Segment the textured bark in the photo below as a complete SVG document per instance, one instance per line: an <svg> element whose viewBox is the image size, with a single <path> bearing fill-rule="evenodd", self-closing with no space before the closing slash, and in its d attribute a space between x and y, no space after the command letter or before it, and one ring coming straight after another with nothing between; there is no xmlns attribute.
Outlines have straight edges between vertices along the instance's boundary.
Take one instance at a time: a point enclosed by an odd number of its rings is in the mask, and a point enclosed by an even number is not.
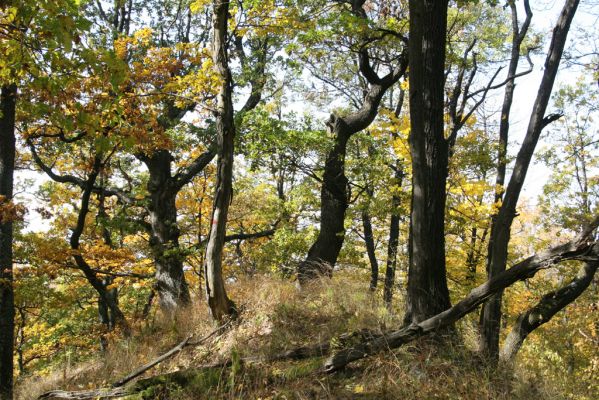
<svg viewBox="0 0 599 400"><path fill-rule="evenodd" d="M325 363L325 371L332 372L342 369L352 362L386 350L396 348L417 338L451 326L457 321L474 310L487 299L518 281L531 278L539 271L563 261L580 259L592 262L599 263L599 242L591 241L593 232L599 224L599 217L574 240L565 244L558 246L523 260L511 268L500 273L485 283L472 290L466 297L452 307L423 321L412 324L400 330L364 341L353 347L344 349L332 355Z"/></svg>
<svg viewBox="0 0 599 400"><path fill-rule="evenodd" d="M14 316L13 267L13 224L10 218L4 222L0 217L0 400L12 400L13 368ZM15 129L16 85L2 86L0 97L0 192L4 202L12 201L13 195L14 169L16 147Z"/></svg>
<svg viewBox="0 0 599 400"><path fill-rule="evenodd" d="M218 147L217 160L216 188L214 198L209 241L207 245L205 261L205 275L206 293L210 310L213 318L218 321L222 321L226 316L234 316L236 312L235 304L227 297L222 270L222 259L225 240L228 211L232 196L232 181L235 131L232 98L232 78L228 63L227 48L227 29L229 2L225 0L213 0L213 39L212 48L214 65L221 79L221 83L217 97L217 106L215 114Z"/></svg>
<svg viewBox="0 0 599 400"><path fill-rule="evenodd" d="M345 160L347 144L351 136L369 126L377 115L380 102L387 90L403 76L407 68L407 58L405 52L401 54L399 65L392 71L383 77L379 77L372 67L367 48L363 47L358 56L360 74L369 84L362 105L358 110L346 116L332 114L327 124L330 134L333 138L333 145L326 157L321 189L320 224L320 230L316 240L309 250L306 259L298 265L298 283L303 284L318 276L332 276L333 269L344 241L345 232L344 219L349 202L348 193L348 180L345 174ZM361 18L366 18L366 14L363 8L364 1L357 0L352 2L352 12Z"/></svg>
<svg viewBox="0 0 599 400"><path fill-rule="evenodd" d="M410 16L409 66L410 74L410 113L411 131L409 140L412 154L412 191L407 298L407 306L405 320L407 324L420 322L449 308L450 302L446 279L444 224L445 218L446 184L448 169L448 144L444 137L444 94L445 50L448 1L412 0L409 2Z"/></svg>
<svg viewBox="0 0 599 400"><path fill-rule="evenodd" d="M149 210L151 229L150 245L154 257L156 270L156 285L159 296L159 303L163 311L172 314L180 307L189 305L191 300L187 283L185 279L183 268L184 257L179 246L180 231L177 225L177 215L176 198L178 191L175 180L171 175L172 155L166 150L157 150L151 157L147 158L145 162L148 167L150 175L147 187L150 198Z"/></svg>
<svg viewBox="0 0 599 400"><path fill-rule="evenodd" d="M583 265L574 279L567 285L557 290L544 295L538 303L533 307L520 315L514 325L507 337L501 351L501 358L506 361L512 361L521 347L527 336L538 327L550 321L553 316L577 299L589 286L592 281L598 267L599 263L595 262L588 262Z"/></svg>
<svg viewBox="0 0 599 400"><path fill-rule="evenodd" d="M177 171L173 176L172 171L173 155L166 149L157 150L150 155L138 154L137 156L148 168L150 174L147 186L149 197L148 209L150 218L149 230L150 236L150 245L154 259L156 271L156 288L159 298L159 303L163 312L171 315L181 307L189 305L191 303L189 289L184 275L183 264L185 258L179 246L179 239L180 233L177 223L177 215L176 198L180 190L187 184L212 161L216 152L210 148L195 159L188 167ZM182 114L182 110L175 111L174 107L170 112L170 120L176 120Z"/></svg>
<svg viewBox="0 0 599 400"><path fill-rule="evenodd" d="M321 190L320 229L318 237L309 250L307 257L299 266L298 273L300 285L318 276L331 276L335 264L344 241L345 232L344 219L349 202L348 193L348 180L345 174L345 159L348 140L354 134L368 127L376 116L381 99L389 87L399 80L405 70L406 65L405 60L400 68L379 80L377 84L372 84L360 110L346 117L331 115L327 125L334 139L333 145L326 158Z"/></svg>
<svg viewBox="0 0 599 400"><path fill-rule="evenodd" d="M336 262L344 240L345 231L344 220L348 204L348 180L345 174L345 158L347 143L351 135L343 118L332 115L328 123L329 129L334 138L334 143L326 158L321 190L320 229L317 239L310 248L306 260L299 264L298 276L300 284L319 276L332 276L332 270Z"/></svg>
<svg viewBox="0 0 599 400"><path fill-rule="evenodd" d="M545 116L546 111L572 19L580 0L567 0L565 3L553 32L552 40L547 56L543 75L523 143L517 156L513 172L506 190L502 204L498 213L495 217L491 231L488 249L487 270L490 279L506 269L511 226L516 214L516 207L534 151L543 128L556 119L556 115ZM501 306L502 292L500 291L485 304L481 317L481 353L493 363L497 362L499 354L499 335L501 319Z"/></svg>

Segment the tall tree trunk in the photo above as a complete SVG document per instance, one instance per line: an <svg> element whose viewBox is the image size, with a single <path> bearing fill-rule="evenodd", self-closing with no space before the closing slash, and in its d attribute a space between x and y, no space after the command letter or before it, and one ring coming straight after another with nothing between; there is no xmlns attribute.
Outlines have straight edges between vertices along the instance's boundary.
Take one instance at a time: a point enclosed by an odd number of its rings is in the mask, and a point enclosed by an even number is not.
<svg viewBox="0 0 599 400"><path fill-rule="evenodd" d="M448 0L409 0L410 18L409 66L410 74L410 119L411 123L410 144L412 156L412 196L409 253L406 323L417 323L441 312L450 307L450 301L446 278L444 225L445 218L446 184L448 169L448 144L444 137L444 116L445 50Z"/></svg>
<svg viewBox="0 0 599 400"><path fill-rule="evenodd" d="M105 245L113 249L113 244L110 232L107 227L108 215L105 208L105 194L102 189L98 197L98 212L96 218L96 222L100 225ZM101 296L98 296L98 313L100 321L105 327L107 332L112 331L116 325L116 317L112 312L108 305ZM113 283L114 278L110 276L104 276L101 281L104 287L109 300L118 305L118 291L116 287L108 288ZM108 342L105 335L101 333L100 338L100 347L102 351L107 350L107 344ZM104 183L102 182L101 188L104 189Z"/></svg>
<svg viewBox="0 0 599 400"><path fill-rule="evenodd" d="M391 307L393 294L393 288L395 281L395 275L397 263L397 255L400 231L399 227L400 221L399 208L401 204L401 199L399 193L399 189L401 188L405 174L400 160L397 160L394 167L392 168L394 173L393 178L394 178L393 185L398 189L392 191L391 214L389 229L389 233L385 276L383 298L386 305L389 309ZM401 114L405 98L405 90L400 88L400 92L397 104L394 113L397 119ZM392 130L391 135L393 140L398 140L398 133Z"/></svg>
<svg viewBox="0 0 599 400"><path fill-rule="evenodd" d="M580 269L576 277L567 285L557 290L544 295L538 303L533 307L520 315L514 325L507 337L501 351L501 358L506 361L512 361L521 347L527 336L534 330L540 326L550 321L553 316L578 298L588 287L592 281L597 269L599 266L599 262L586 262Z"/></svg>
<svg viewBox="0 0 599 400"><path fill-rule="evenodd" d="M391 207L392 211L390 220L388 245L383 298L387 307L391 307L397 262L397 254L399 245L400 221L399 208L401 204L401 199L398 192L393 191ZM394 177L396 187L401 187L404 176L402 168L398 161L395 166Z"/></svg>
<svg viewBox="0 0 599 400"><path fill-rule="evenodd" d="M7 220L0 219L0 400L12 400L13 372L14 313L13 270L12 260L13 230L12 217L8 216ZM7 205L13 200L13 188L16 145L15 133L16 85L2 86L0 98L0 207Z"/></svg>
<svg viewBox="0 0 599 400"><path fill-rule="evenodd" d="M547 56L543 75L523 143L517 156L513 172L506 190L503 201L498 213L494 219L491 231L488 249L487 268L489 279L504 271L506 267L511 226L516 215L516 207L519 197L534 151L543 128L560 116L554 115L545 116L546 111L570 26L580 0L567 0L565 3L553 32L552 40ZM497 362L499 354L499 338L501 318L501 303L503 291L499 291L485 303L481 317L481 353L493 363Z"/></svg>
<svg viewBox="0 0 599 400"><path fill-rule="evenodd" d="M496 186L495 202L501 202L503 198L505 179L507 164L507 147L509 138L510 116L514 93L516 85L515 80L509 80L506 85L502 106L499 133ZM507 73L508 77L516 75L521 54L521 45L527 33L532 17L532 12L530 8L529 1L525 0L524 3L526 14L526 18L520 28L519 23L516 4L512 1L509 2L512 18L512 44L510 62ZM481 341L480 346L481 350L487 347L483 338L492 334L490 333L484 334L485 326L485 308L481 309L480 319ZM496 222L497 215L493 215L491 222L491 232ZM488 262L486 268L487 275L490 276L489 267ZM490 239L489 248L492 242ZM490 328L488 322L486 325Z"/></svg>
<svg viewBox="0 0 599 400"><path fill-rule="evenodd" d="M211 314L215 320L221 321L228 316L234 316L236 312L235 304L227 297L222 272L222 259L225 240L228 210L232 197L232 181L235 131L232 98L232 78L228 63L227 48L227 25L229 13L229 0L213 0L213 38L212 49L214 65L221 79L221 83L217 97L216 122L217 142L218 142L216 188L214 199L209 240L206 248L205 269L206 292Z"/></svg>
<svg viewBox="0 0 599 400"><path fill-rule="evenodd" d="M502 200L503 188L505 181L507 162L507 148L509 136L510 116L514 93L516 85L515 79L511 79L506 84L501 114L499 132L498 161L496 183L497 190L495 200L496 202ZM512 15L512 44L510 60L507 75L509 77L516 75L521 54L521 45L526 36L532 17L532 12L530 8L529 1L525 0L524 3L526 13L526 17L521 28L519 24L516 5L514 1L509 2Z"/></svg>
<svg viewBox="0 0 599 400"><path fill-rule="evenodd" d="M163 311L172 314L180 307L189 305L191 303L189 289L184 275L183 264L184 257L179 247L179 239L180 233L177 223L176 197L179 189L175 185L175 181L171 175L172 155L166 150L158 150L145 160L150 176L147 187L150 197L150 204L149 208L151 229L150 245L153 253L156 269L156 285L159 296L159 303Z"/></svg>

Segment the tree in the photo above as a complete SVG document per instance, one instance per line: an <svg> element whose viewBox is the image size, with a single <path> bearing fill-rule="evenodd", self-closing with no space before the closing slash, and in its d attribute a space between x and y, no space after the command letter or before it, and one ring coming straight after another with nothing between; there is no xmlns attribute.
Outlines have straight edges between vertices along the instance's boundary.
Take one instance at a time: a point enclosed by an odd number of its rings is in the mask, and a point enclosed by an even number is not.
<svg viewBox="0 0 599 400"><path fill-rule="evenodd" d="M221 321L227 316L233 316L237 313L235 305L227 296L222 273L222 261L228 211L232 195L232 182L235 128L232 94L232 79L229 67L227 41L227 28L229 13L229 2L225 0L213 0L213 34L212 51L213 63L220 78L220 82L215 113L216 121L217 147L217 175L209 240L206 249L205 267L206 291L209 306L214 319Z"/></svg>
<svg viewBox="0 0 599 400"><path fill-rule="evenodd" d="M298 279L301 285L321 275L330 276L344 241L345 231L345 214L348 207L348 180L345 174L345 160L348 142L353 135L367 128L376 117L380 103L387 90L403 76L407 68L407 58L405 52L400 55L398 63L389 67L389 72L381 78L373 67L368 46L373 39L364 38L357 51L359 75L368 85L368 89L364 91L364 96L356 111L352 112L347 115L331 114L327 123L327 127L333 139L333 144L326 157L322 179L320 213L320 229L317 238L310 248L306 258L298 267ZM364 6L365 0L351 0L350 5L351 14L358 24L364 24L369 21Z"/></svg>
<svg viewBox="0 0 599 400"><path fill-rule="evenodd" d="M445 239L444 232L447 170L448 166L448 144L444 136L444 120L445 48L448 1L424 1L410 0L410 39L409 43L410 97L410 120L411 124L410 141L412 156L412 203L410 229L409 262L407 297L406 323L419 322L441 312L450 307L449 292L447 286L445 260Z"/></svg>
<svg viewBox="0 0 599 400"><path fill-rule="evenodd" d="M0 342L0 400L12 400L13 366L14 316L13 271L12 251L13 241L13 217L11 210L12 205L15 158L15 110L17 90L15 84L7 84L2 86L0 98L0 233L0 328L3 333Z"/></svg>
<svg viewBox="0 0 599 400"><path fill-rule="evenodd" d="M547 125L559 118L558 114L545 115L570 26L579 3L579 0L566 0L554 30L548 54L546 59L544 72L527 129L525 138L518 153L512 174L504 195L500 209L494 219L489 241L487 265L489 279L506 269L507 259L511 225L517 214L516 208L526 175L529 166L541 133ZM499 335L501 316L501 291L486 302L481 317L481 351L488 357L491 362L496 362L499 354Z"/></svg>
<svg viewBox="0 0 599 400"><path fill-rule="evenodd" d="M592 281L598 267L599 263L595 262L586 262L580 269L575 278L566 285L559 289L545 294L536 305L520 315L518 317L511 330L508 334L501 350L501 358L506 361L512 361L515 357L527 336L533 331L542 325L550 321L553 316L575 300L588 288Z"/></svg>
<svg viewBox="0 0 599 400"><path fill-rule="evenodd" d="M565 85L557 91L554 101L555 106L564 111L564 116L552 126L551 133L547 140L551 145L546 147L540 154L542 161L552 172L539 197L540 209L539 221L546 230L554 231L556 226L562 226L570 230L579 230L596 212L598 195L597 188L597 142L594 135L595 129L592 123L598 110L596 101L597 93L593 82L582 78L574 85ZM581 307L593 301L593 294L589 293L586 301L579 299L592 283L598 265L591 261L584 263L568 283L561 283L569 273L562 269L554 271L554 279L549 276L544 281L558 280L558 287L543 295L536 304L518 315L502 346L500 354L501 359L512 363L522 346L525 339L537 328L551 321L553 317L576 300ZM569 319L567 329L572 329L572 322L579 323L567 315L562 312L563 320ZM573 367L570 362L568 372L573 373Z"/></svg>
<svg viewBox="0 0 599 400"><path fill-rule="evenodd" d="M38 55L34 54L35 45L40 39L38 35L43 30L54 32L56 37L43 42L49 47L59 47L63 44L67 47L71 45L72 37L67 37L65 27L52 20L55 15L51 7L42 6L39 14L31 2L14 2L10 0L2 0L0 4L0 33L3 37L0 49L2 60L0 75L0 230L0 327L3 333L0 342L0 399L12 399L14 323L13 258L13 223L18 215L18 209L13 202L13 193L16 147L15 126L18 94L17 89L22 79L28 75L36 77L36 69L30 65ZM70 21L68 12L72 11L71 4L67 1L62 21L66 22ZM51 16L50 21L40 17L41 13ZM37 58L38 62L44 59L43 54Z"/></svg>

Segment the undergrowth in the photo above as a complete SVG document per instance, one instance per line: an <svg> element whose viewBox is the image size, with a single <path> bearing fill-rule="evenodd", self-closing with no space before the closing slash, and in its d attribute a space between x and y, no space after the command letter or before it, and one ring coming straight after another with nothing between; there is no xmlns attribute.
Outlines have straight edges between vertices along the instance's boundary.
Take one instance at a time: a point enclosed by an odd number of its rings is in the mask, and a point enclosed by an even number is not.
<svg viewBox="0 0 599 400"><path fill-rule="evenodd" d="M492 369L481 363L474 353L475 335L472 320L466 320L458 326L459 338L440 346L423 339L394 351L355 363L341 373L326 375L321 372L323 357L297 361L242 363L241 358L251 356L269 357L299 346L335 340L339 335L365 328L381 332L401 326L402 299L394 299L395 307L389 311L383 304L380 293L369 291L362 276L338 273L335 279L319 281L306 290L299 291L292 282L264 276L241 279L230 285L231 296L241 308L240 318L225 332L198 346L189 346L174 357L153 368L133 385L136 393L127 399L386 399L594 399L594 393L568 393L563 390L567 374L556 376L554 380L544 381L535 378L535 371L515 367ZM107 352L92 354L86 362L58 369L44 376L30 376L19 380L17 388L17 400L29 400L50 389L79 390L109 386L136 368L163 353L191 334L196 338L203 337L215 329L202 302L177 316L176 320L164 320L157 311L146 321L137 322L134 335L131 339L113 338ZM230 358L232 362L229 367L202 368L198 366Z"/></svg>

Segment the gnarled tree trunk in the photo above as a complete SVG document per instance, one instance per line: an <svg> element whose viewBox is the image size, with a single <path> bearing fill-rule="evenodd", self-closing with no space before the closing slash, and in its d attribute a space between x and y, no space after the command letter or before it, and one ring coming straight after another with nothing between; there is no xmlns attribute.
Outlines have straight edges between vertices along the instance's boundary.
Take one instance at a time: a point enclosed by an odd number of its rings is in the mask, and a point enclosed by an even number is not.
<svg viewBox="0 0 599 400"><path fill-rule="evenodd" d="M168 313L172 313L180 307L189 305L191 300L188 286L184 276L183 265L184 256L179 246L179 237L180 233L177 223L177 217L176 198L178 191L171 173L172 155L166 150L158 150L144 161L149 169L150 175L147 187L150 197L149 207L151 231L150 246L154 256L156 271L156 284L161 308Z"/></svg>
<svg viewBox="0 0 599 400"><path fill-rule="evenodd" d="M344 241L345 230L344 221L345 215L348 205L348 180L345 174L345 159L347 144L351 134L343 118L332 115L328 124L329 130L334 138L334 145L327 155L322 182L321 192L320 229L317 239L310 248L306 259L299 266L298 274L299 282L303 283L320 275L332 277L332 269L335 264Z"/></svg>
<svg viewBox="0 0 599 400"><path fill-rule="evenodd" d="M506 361L512 361L521 347L527 336L534 330L540 326L550 321L553 316L578 298L588 287L592 281L597 269L599 266L599 262L586 262L580 269L576 277L567 285L557 290L544 295L538 303L533 307L520 315L514 325L507 337L501 351L501 358Z"/></svg>
<svg viewBox="0 0 599 400"><path fill-rule="evenodd" d="M401 78L407 69L407 58L405 52L401 54L399 65L392 71L383 77L379 77L372 67L367 48L363 47L358 54L359 67L360 73L368 83L369 86L360 109L346 116L332 114L327 124L330 133L333 138L333 145L326 158L321 189L320 230L316 240L309 250L306 259L298 265L298 283L303 284L318 276L331 276L335 264L344 241L345 232L344 219L348 204L348 181L345 175L345 159L348 141L352 135L368 127L376 117L379 105L387 90ZM352 12L361 18L366 18L366 14L363 8L364 0L357 0L352 2Z"/></svg>

